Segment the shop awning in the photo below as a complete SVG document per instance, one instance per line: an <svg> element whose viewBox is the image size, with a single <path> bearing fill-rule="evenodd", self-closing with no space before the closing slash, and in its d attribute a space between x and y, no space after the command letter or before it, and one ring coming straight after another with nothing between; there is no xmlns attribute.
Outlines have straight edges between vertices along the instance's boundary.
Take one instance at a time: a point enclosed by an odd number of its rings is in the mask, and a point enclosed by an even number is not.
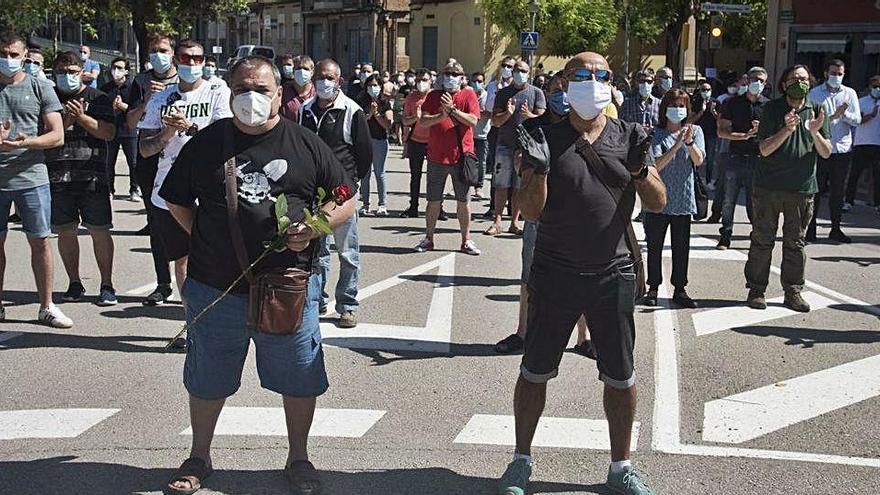
<svg viewBox="0 0 880 495"><path fill-rule="evenodd" d="M868 39L864 41L864 52L866 55L873 54L880 54L880 39Z"/></svg>
<svg viewBox="0 0 880 495"><path fill-rule="evenodd" d="M841 37L837 38L799 38L797 41L797 53L844 53L848 39Z"/></svg>

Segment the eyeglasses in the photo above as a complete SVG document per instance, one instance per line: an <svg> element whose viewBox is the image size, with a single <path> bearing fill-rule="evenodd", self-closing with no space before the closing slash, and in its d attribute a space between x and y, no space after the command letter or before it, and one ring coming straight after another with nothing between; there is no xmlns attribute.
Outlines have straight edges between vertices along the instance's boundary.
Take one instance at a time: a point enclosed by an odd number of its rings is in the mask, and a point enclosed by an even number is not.
<svg viewBox="0 0 880 495"><path fill-rule="evenodd" d="M502 64L502 67L509 69L512 69L516 66L513 64Z"/></svg>
<svg viewBox="0 0 880 495"><path fill-rule="evenodd" d="M518 69L515 71L520 73L527 74L529 73L529 70L527 69Z"/></svg>
<svg viewBox="0 0 880 495"><path fill-rule="evenodd" d="M593 80L593 79L607 83L611 81L613 74L610 70L604 69L593 70L585 68L578 69L575 69L568 77L570 81L579 82Z"/></svg>
<svg viewBox="0 0 880 495"><path fill-rule="evenodd" d="M460 77L464 75L460 73L459 73L443 73L444 76L451 77Z"/></svg>
<svg viewBox="0 0 880 495"><path fill-rule="evenodd" d="M53 72L56 74L77 75L81 73L83 69L57 69Z"/></svg>
<svg viewBox="0 0 880 495"><path fill-rule="evenodd" d="M24 59L24 64L30 64L35 65L39 67L43 65L42 64L41 62L30 59Z"/></svg>
<svg viewBox="0 0 880 495"><path fill-rule="evenodd" d="M179 63L185 64L189 64L192 62L198 65L204 63L205 57L204 55L192 55L184 53L180 53L177 57Z"/></svg>

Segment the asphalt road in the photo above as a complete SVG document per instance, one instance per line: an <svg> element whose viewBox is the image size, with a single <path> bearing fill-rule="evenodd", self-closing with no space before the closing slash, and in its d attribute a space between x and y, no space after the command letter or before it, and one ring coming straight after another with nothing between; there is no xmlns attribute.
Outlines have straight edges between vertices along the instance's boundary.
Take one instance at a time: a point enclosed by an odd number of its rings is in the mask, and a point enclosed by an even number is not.
<svg viewBox="0 0 880 495"><path fill-rule="evenodd" d="M874 494L880 475L880 315L880 215L861 204L843 218L854 243L847 246L821 242L808 247L807 292L816 309L807 315L793 314L774 304L765 313L744 309L743 269L749 228L740 210L731 251L716 252L717 225L694 225L689 289L701 309L638 308L636 362L640 398L634 462L659 494ZM309 449L329 494L490 494L512 453L512 393L520 357L495 355L491 345L515 329L521 240L506 234L493 239L479 234L489 225L482 218L471 225L483 256L455 254L459 242L455 219L440 224L436 252L417 254L411 251L422 235L423 219L364 218L359 222L363 264L361 325L355 330L336 330L330 317L323 324L325 353L332 388L323 396ZM147 309L139 303L155 281L146 238L133 235L146 221L140 204L114 200L118 307L100 308L93 304L98 282L88 235L81 236L84 283L92 299L61 307L77 324L68 331L36 326L37 305L24 235L13 230L7 241L6 303L8 319L0 328L0 494L93 494L158 493L188 452L186 395L181 382L184 355L161 352L166 339L178 331L183 315L179 304ZM535 456L532 493L610 493L603 486L608 456L596 363L569 352L551 386ZM281 470L286 456L286 439L278 414L281 399L259 387L252 354L246 364L241 391L229 399L213 449L215 472L201 493L246 494L287 493ZM405 206L409 170L393 147L388 165L389 209L397 212ZM56 253L56 297L68 282ZM772 275L768 298L782 296L777 274ZM827 212L822 213L818 235L828 235ZM475 213L485 211L485 202L477 203Z"/></svg>

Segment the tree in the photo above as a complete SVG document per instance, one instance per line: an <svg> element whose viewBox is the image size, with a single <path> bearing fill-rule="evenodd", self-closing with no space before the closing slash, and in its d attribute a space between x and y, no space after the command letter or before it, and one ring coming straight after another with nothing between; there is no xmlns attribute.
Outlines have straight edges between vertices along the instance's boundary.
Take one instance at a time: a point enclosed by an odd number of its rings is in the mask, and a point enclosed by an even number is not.
<svg viewBox="0 0 880 495"><path fill-rule="evenodd" d="M538 6L536 29L541 33L542 41L548 52L554 55L567 56L584 51L603 51L609 46L616 36L620 12L615 9L614 0L541 0ZM517 36L519 32L531 30L531 17L528 0L482 0L481 6L486 18L506 35Z"/></svg>
<svg viewBox="0 0 880 495"><path fill-rule="evenodd" d="M648 43L657 41L660 35L665 33L666 66L677 69L680 65L679 57L683 27L693 13L694 0L668 0L664 2L659 2L655 0L630 0L630 36ZM623 1L618 0L619 5Z"/></svg>

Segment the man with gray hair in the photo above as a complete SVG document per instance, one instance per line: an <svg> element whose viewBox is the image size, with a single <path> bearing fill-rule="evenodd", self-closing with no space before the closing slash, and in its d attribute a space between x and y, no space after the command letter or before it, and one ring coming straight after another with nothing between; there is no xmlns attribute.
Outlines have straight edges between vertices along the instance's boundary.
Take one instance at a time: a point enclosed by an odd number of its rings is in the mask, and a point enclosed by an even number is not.
<svg viewBox="0 0 880 495"><path fill-rule="evenodd" d="M741 190L745 190L745 201L748 218L752 221L752 179L759 155L758 141L757 136L763 108L768 99L762 95L768 77L766 69L759 67L753 67L747 72L748 84L746 93L730 98L722 108L718 124L718 136L729 141L729 151L724 168L724 195L719 242L716 249L725 250L730 247L735 209Z"/></svg>
<svg viewBox="0 0 880 495"><path fill-rule="evenodd" d="M673 88L674 84L673 72L671 68L664 66L657 70L655 80L655 84L652 91L652 95L661 100L667 91Z"/></svg>
<svg viewBox="0 0 880 495"><path fill-rule="evenodd" d="M644 69L636 72L634 79L635 86L632 93L626 96L624 103L621 108L620 115L621 120L642 125L645 130L648 131L658 124L659 112L659 106L660 100L652 95L652 89L654 82L654 72L650 69Z"/></svg>
<svg viewBox="0 0 880 495"><path fill-rule="evenodd" d="M281 77L269 59L253 56L242 59L233 68L229 77L233 118L221 119L196 134L181 150L159 192L177 221L191 236L188 274L183 296L191 329L188 336L190 344L184 367L184 384L188 392L192 435L191 453L167 484L168 493L192 494L213 471L210 450L214 429L226 399L238 390L251 339L257 348L257 367L262 387L282 395L290 449L284 470L294 494L318 494L322 485L318 473L308 459L307 442L318 397L329 388L323 358L318 311L321 278L312 272L312 261L322 236L304 217L303 209L316 208L318 188L337 193L337 199L322 207L332 228L342 224L354 213L354 199L349 197L357 187L329 148L315 134L279 115L282 98ZM257 260L253 275L299 268L308 274L305 293L300 297L285 294L287 315L274 315L282 321L300 321L296 328L280 328L270 335L248 324L250 277L237 282L242 268ZM288 203L287 215L292 223L285 233L286 249L263 256L264 242L274 240L277 234L276 201L283 195Z"/></svg>

